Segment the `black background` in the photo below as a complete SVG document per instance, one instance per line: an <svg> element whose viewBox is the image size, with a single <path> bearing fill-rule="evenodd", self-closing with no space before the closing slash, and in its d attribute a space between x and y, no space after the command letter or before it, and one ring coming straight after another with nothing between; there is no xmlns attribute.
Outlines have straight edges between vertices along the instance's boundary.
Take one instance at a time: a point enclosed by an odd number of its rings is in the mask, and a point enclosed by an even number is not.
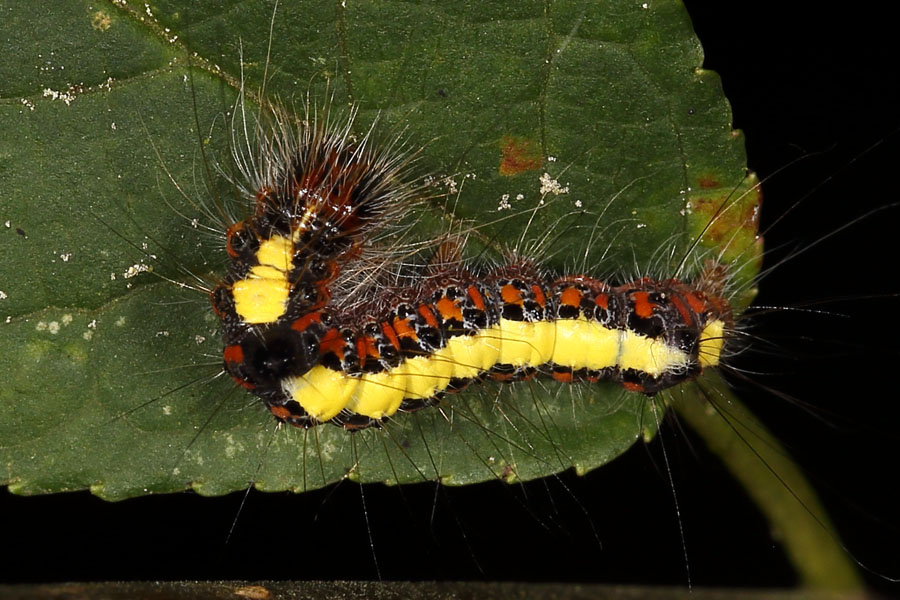
<svg viewBox="0 0 900 600"><path fill-rule="evenodd" d="M759 515L699 442L670 422L663 434L682 511L678 520L658 443L638 446L612 464L582 479L566 473L559 479L512 487L497 483L452 490L425 484L397 489L369 485L364 489L370 523L367 527L359 486L350 483L304 496L249 494L229 544L224 543L242 500L240 495L211 499L188 493L109 504L84 493L25 499L0 491L0 512L4 519L2 573L6 581L189 578L377 579L369 537L371 533L381 576L387 579L483 579L688 584L679 525L683 526L693 585L792 585L793 573ZM854 12L823 12L822 5L769 9L756 2L687 2L706 53L706 67L720 72L736 125L746 136L750 167L764 180L764 230L794 204L800 204L766 233L770 265L868 211L900 200L898 181L900 81L892 20L863 4ZM826 315L783 312L757 320L755 331L777 345L774 354L747 353L738 366L767 374L753 379L812 404L817 418L757 385L736 382L741 392L812 473L852 554L876 570L900 576L900 495L891 488L898 473L897 425L898 298L868 296L900 291L894 272L900 207L877 213L783 265L762 281L758 304L791 307L814 305ZM871 575L868 581L892 596L900 590Z"/></svg>

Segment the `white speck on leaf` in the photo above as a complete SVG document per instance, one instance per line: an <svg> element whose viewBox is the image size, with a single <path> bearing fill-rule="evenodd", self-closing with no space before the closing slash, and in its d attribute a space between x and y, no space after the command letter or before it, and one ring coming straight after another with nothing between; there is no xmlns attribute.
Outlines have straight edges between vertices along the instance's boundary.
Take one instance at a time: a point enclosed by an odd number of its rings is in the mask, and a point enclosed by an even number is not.
<svg viewBox="0 0 900 600"><path fill-rule="evenodd" d="M540 193L542 196L547 194L560 195L569 193L569 186L563 186L555 179L550 176L550 174L545 172L545 173L541 175L539 179L540 183Z"/></svg>
<svg viewBox="0 0 900 600"><path fill-rule="evenodd" d="M43 97L48 97L54 100L62 100L68 107L75 100L77 96L71 89L66 91L61 92L50 88L44 88L43 93Z"/></svg>
<svg viewBox="0 0 900 600"><path fill-rule="evenodd" d="M139 274L143 272L147 272L152 271L151 267L145 264L141 263L135 263L134 265L130 266L123 272L123 278L128 279L135 277Z"/></svg>

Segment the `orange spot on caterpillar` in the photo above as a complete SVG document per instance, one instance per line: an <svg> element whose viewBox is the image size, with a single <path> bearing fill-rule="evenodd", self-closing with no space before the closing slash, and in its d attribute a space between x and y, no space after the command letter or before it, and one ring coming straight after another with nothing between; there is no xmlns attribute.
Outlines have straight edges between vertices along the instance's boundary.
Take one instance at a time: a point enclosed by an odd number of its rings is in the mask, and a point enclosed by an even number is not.
<svg viewBox="0 0 900 600"><path fill-rule="evenodd" d="M374 359L378 359L380 356L373 338L364 335L357 340L357 351L362 362L369 358Z"/></svg>
<svg viewBox="0 0 900 600"><path fill-rule="evenodd" d="M583 295L579 290L574 287L568 287L560 294L560 303L568 306L575 307L579 306Z"/></svg>
<svg viewBox="0 0 900 600"><path fill-rule="evenodd" d="M650 302L648 292L637 292L632 295L635 307L635 313L642 318L648 318L652 316L654 304Z"/></svg>
<svg viewBox="0 0 900 600"><path fill-rule="evenodd" d="M425 305L421 305L418 310L419 314L424 318L427 325L431 327L437 328L440 326L437 319L432 310Z"/></svg>
<svg viewBox="0 0 900 600"><path fill-rule="evenodd" d="M290 410L284 406L280 405L273 405L268 406L270 410L273 415L281 420L288 420L292 415Z"/></svg>
<svg viewBox="0 0 900 600"><path fill-rule="evenodd" d="M569 371L554 371L551 375L553 379L559 382L566 383L570 383L574 381L573 374Z"/></svg>
<svg viewBox="0 0 900 600"><path fill-rule="evenodd" d="M535 142L531 139L508 136L504 136L501 141L501 148L502 156L499 168L499 174L503 176L511 176L522 172L539 169L542 163L540 153Z"/></svg>
<svg viewBox="0 0 900 600"><path fill-rule="evenodd" d="M694 312L698 313L702 312L705 308L705 302L692 293L686 293L685 296L691 308Z"/></svg>
<svg viewBox="0 0 900 600"><path fill-rule="evenodd" d="M340 332L336 329L332 328L325 333L320 342L320 351L324 354L329 352L334 354L343 361L345 344Z"/></svg>
<svg viewBox="0 0 900 600"><path fill-rule="evenodd" d="M678 295L673 295L671 300L677 309L682 319L686 324L690 324L692 321L692 314L691 312ZM686 295L690 303L691 298L690 294Z"/></svg>
<svg viewBox="0 0 900 600"><path fill-rule="evenodd" d="M414 340L418 339L414 329L410 323L410 319L402 319L398 317L393 320L392 328L396 333L398 339L408 338ZM395 344L399 347L399 343Z"/></svg>
<svg viewBox="0 0 900 600"><path fill-rule="evenodd" d="M546 308L546 297L543 291L540 286L536 285L532 285L532 290L535 295L535 300L542 308Z"/></svg>
<svg viewBox="0 0 900 600"><path fill-rule="evenodd" d="M401 345L396 331L391 327L391 325L385 322L381 324L383 333L393 347L400 351Z"/></svg>
<svg viewBox="0 0 900 600"><path fill-rule="evenodd" d="M299 332L304 332L312 323L321 323L321 312L311 312L297 319L291 324L291 328Z"/></svg>
<svg viewBox="0 0 900 600"><path fill-rule="evenodd" d="M461 322L463 319L462 311L460 307L446 296L442 296L435 305L442 319L447 320L454 319Z"/></svg>
<svg viewBox="0 0 900 600"><path fill-rule="evenodd" d="M474 305L477 310L481 311L485 310L485 303L483 298L479 290L474 286L469 286L467 290L468 295L473 302Z"/></svg>
<svg viewBox="0 0 900 600"><path fill-rule="evenodd" d="M520 305L522 302L522 298L518 289L511 285L504 285L501 289L501 298L504 303L511 304L516 304Z"/></svg>
<svg viewBox="0 0 900 600"><path fill-rule="evenodd" d="M225 347L223 355L225 361L234 364L239 364L244 361L243 348L239 345L231 345L226 347Z"/></svg>

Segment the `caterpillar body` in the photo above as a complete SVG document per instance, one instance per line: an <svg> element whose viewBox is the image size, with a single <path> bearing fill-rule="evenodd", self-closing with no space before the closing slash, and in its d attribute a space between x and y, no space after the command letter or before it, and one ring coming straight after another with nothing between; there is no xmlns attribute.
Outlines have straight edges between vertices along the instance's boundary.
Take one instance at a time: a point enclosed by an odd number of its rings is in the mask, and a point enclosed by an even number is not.
<svg viewBox="0 0 900 600"><path fill-rule="evenodd" d="M693 286L674 279L659 281L646 278L615 287L584 275L567 275L553 280L524 260L497 267L480 277L461 268L458 260L448 264L432 263L416 288L379 291L380 296L398 299L393 307L383 300L372 305L382 313L350 314L338 299L332 310L321 310L331 297L330 285L347 265L335 255L347 252L361 232L362 212L377 212L382 199L350 185L335 190L335 181L310 181L309 172L319 174L320 167L291 158L276 172L288 174L288 181L268 182L257 193L258 207L252 220L229 227L226 246L232 259L225 282L213 291L213 304L223 323L225 367L239 385L259 396L278 419L306 428L329 420L348 429L366 428L399 411L411 412L437 402L446 391L458 391L485 375L502 382L523 379L542 372L561 382L606 380L620 383L625 389L651 395L700 375L703 368L718 365L726 332L731 326L731 308L721 295L723 270L714 266ZM269 189L282 189L289 202L273 202ZM344 181L345 166L328 165L339 173L332 179ZM314 152L299 144L285 144L300 148L301 161ZM281 146L266 139L263 147ZM339 147L337 154L353 154ZM346 247L336 250L338 239ZM330 139L317 133L313 139Z"/></svg>
<svg viewBox="0 0 900 600"><path fill-rule="evenodd" d="M395 274L393 282L365 273L373 258L362 256L378 252L377 235L399 216L415 211L417 186L403 181L402 172L410 162L390 144L384 149L373 145L371 129L360 142L350 136L355 110L346 125L335 126L329 112L308 105L301 120L282 107L268 107L255 117L254 138L236 143L234 160L243 178L235 184L253 208L249 218L227 225L225 245L230 262L222 283L211 292L213 306L222 323L225 369L240 386L256 394L278 419L303 428L330 421L353 431L375 425L399 412L412 412L436 403L448 392L459 391L479 378L510 382L546 373L561 382L610 380L629 390L651 395L699 376L703 368L718 365L727 332L733 327L730 305L724 296L726 269L711 261L694 286L675 279L657 280L647 277L617 287L583 274L550 277L531 258L510 253L505 262L481 273L467 268L462 239L444 236L429 260L417 273L407 266L402 274L382 256L380 270ZM409 254L393 248L384 256Z"/></svg>

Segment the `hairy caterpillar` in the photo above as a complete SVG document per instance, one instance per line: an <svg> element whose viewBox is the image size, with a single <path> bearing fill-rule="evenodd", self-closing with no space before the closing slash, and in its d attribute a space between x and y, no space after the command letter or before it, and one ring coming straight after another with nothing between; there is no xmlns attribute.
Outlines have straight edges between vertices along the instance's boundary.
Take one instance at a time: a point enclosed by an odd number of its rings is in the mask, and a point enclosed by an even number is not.
<svg viewBox="0 0 900 600"><path fill-rule="evenodd" d="M718 365L732 322L731 308L724 296L725 269L712 262L694 286L675 279L657 281L646 278L616 287L585 275L565 275L553 281L527 256L514 256L482 275L467 270L461 258L461 240L446 239L423 271L389 265L371 268L386 259L356 256L373 250L372 232L393 221L389 213L408 214L410 189L397 178L403 159L371 148L371 140L349 143L348 127L332 131L314 111L298 122L281 109L274 109L270 130L256 125L258 150L248 158L235 157L247 182L236 186L256 202L250 218L229 225L225 244L231 261L223 281L210 294L223 330L225 368L238 385L255 393L279 420L306 428L330 421L351 431L378 425L400 411L409 413L437 403L448 392L457 392L485 376L500 381L516 381L544 373L561 382L612 380L630 391L651 395L699 376L703 368Z"/></svg>
<svg viewBox="0 0 900 600"><path fill-rule="evenodd" d="M387 543L382 539L388 536L377 536L378 530L383 531L386 527L388 531L392 531L401 527L401 523L396 522L403 519L394 519L391 523L387 524L381 523L381 529L376 528L376 533L378 545ZM338 544L340 546L345 550L349 544L342 543L344 536L331 529L325 537L328 541L337 538ZM670 554L668 561L674 565L672 570L676 572L673 578L676 581L680 581L684 570L678 565L676 560ZM294 515L297 514L294 510L300 510L302 513L302 509L297 509L297 505L291 505L286 503L283 506L280 514L290 514ZM664 506L661 508L657 507L658 512L664 513L664 516L667 522L671 525L673 519L670 512L666 512L669 510ZM70 296L84 293L77 285L66 291ZM167 207L160 207L161 221L165 222L166 219L165 214L167 211ZM594 498L601 496L605 496L610 494L609 489L604 492L599 492L595 494L588 496ZM344 512L344 515L359 515L358 509L354 508ZM33 238L33 227L26 226L22 228ZM578 572L585 574L590 572L587 566L582 565ZM357 518L355 525L357 532L364 528L364 525L360 523ZM323 566L322 569L316 570L316 574L327 573L327 566ZM151 153L146 147L146 141L143 145L143 152L149 156ZM645 541L643 545L642 553L648 551L647 547L651 545ZM519 568L526 563L526 559L519 557ZM248 523L254 523L251 516L245 514L244 518L248 520ZM132 239L141 239L139 232L135 232ZM390 555L392 552L389 548L382 551L385 554ZM648 250L648 252L654 252L659 248L653 247ZM264 521L260 523L260 527L265 527L268 522ZM523 527L521 523L516 524L518 525L512 525L512 528ZM63 415L55 417L57 420L67 418ZM312 506L309 510L309 512L315 512L316 510L315 506ZM635 528L634 519L630 518L631 526ZM358 561L360 565L365 561L365 556ZM430 488L426 494L429 495L433 493L433 489ZM173 90L173 95L178 92L178 88L176 86ZM692 544L690 549L695 550L696 548L696 544ZM178 443L189 441L189 440L180 439ZM153 162L152 156L148 159L152 165ZM356 545L365 547L364 542ZM190 120L189 115L184 122L189 122ZM604 558L613 552L603 554ZM619 486L619 491L623 488L628 486ZM179 450L177 448L173 451L177 454ZM152 130L153 126L152 123L148 125ZM398 556L402 550L397 550L397 554ZM691 528L689 525L688 530L690 535ZM260 36L257 30L257 40ZM186 176L188 181L190 178L189 174ZM492 537L502 537L497 534ZM358 499L355 505L354 503L354 507L358 505ZM60 237L59 240L64 240L64 237ZM123 123L119 122L119 126L121 127ZM234 56L235 52L231 52L232 56ZM156 237L157 235L154 231L153 235ZM684 489L685 486L681 486L680 489ZM221 518L217 523L221 524ZM143 222L142 221L142 226L146 227ZM369 492L370 494L374 494L376 492ZM505 520L500 517L501 522ZM259 421L260 424L266 421ZM399 502L395 497L394 501ZM414 492L404 492L411 494ZM364 534L360 536L364 539ZM179 409L176 405L175 410ZM424 503L428 504L427 499ZM248 527L253 527L252 525L248 525ZM168 229L172 229L170 225ZM65 250L65 248L61 248L61 250ZM209 251L210 255L213 251ZM296 501L296 499L292 499L292 501ZM677 538L677 534L673 535ZM464 549L462 553L466 553ZM673 554L677 555L677 551ZM573 576L578 577L574 573ZM186 251L185 254L189 254ZM660 486L664 488L666 486ZM614 512L613 514L619 514ZM597 518L595 521L599 521ZM507 552L511 552L508 549ZM126 173L126 171L121 171ZM78 258L76 254L76 259ZM125 342L123 342L124 347ZM152 170L151 166L150 170ZM199 407L195 407L195 409ZM370 502L371 498L369 498Z"/></svg>

